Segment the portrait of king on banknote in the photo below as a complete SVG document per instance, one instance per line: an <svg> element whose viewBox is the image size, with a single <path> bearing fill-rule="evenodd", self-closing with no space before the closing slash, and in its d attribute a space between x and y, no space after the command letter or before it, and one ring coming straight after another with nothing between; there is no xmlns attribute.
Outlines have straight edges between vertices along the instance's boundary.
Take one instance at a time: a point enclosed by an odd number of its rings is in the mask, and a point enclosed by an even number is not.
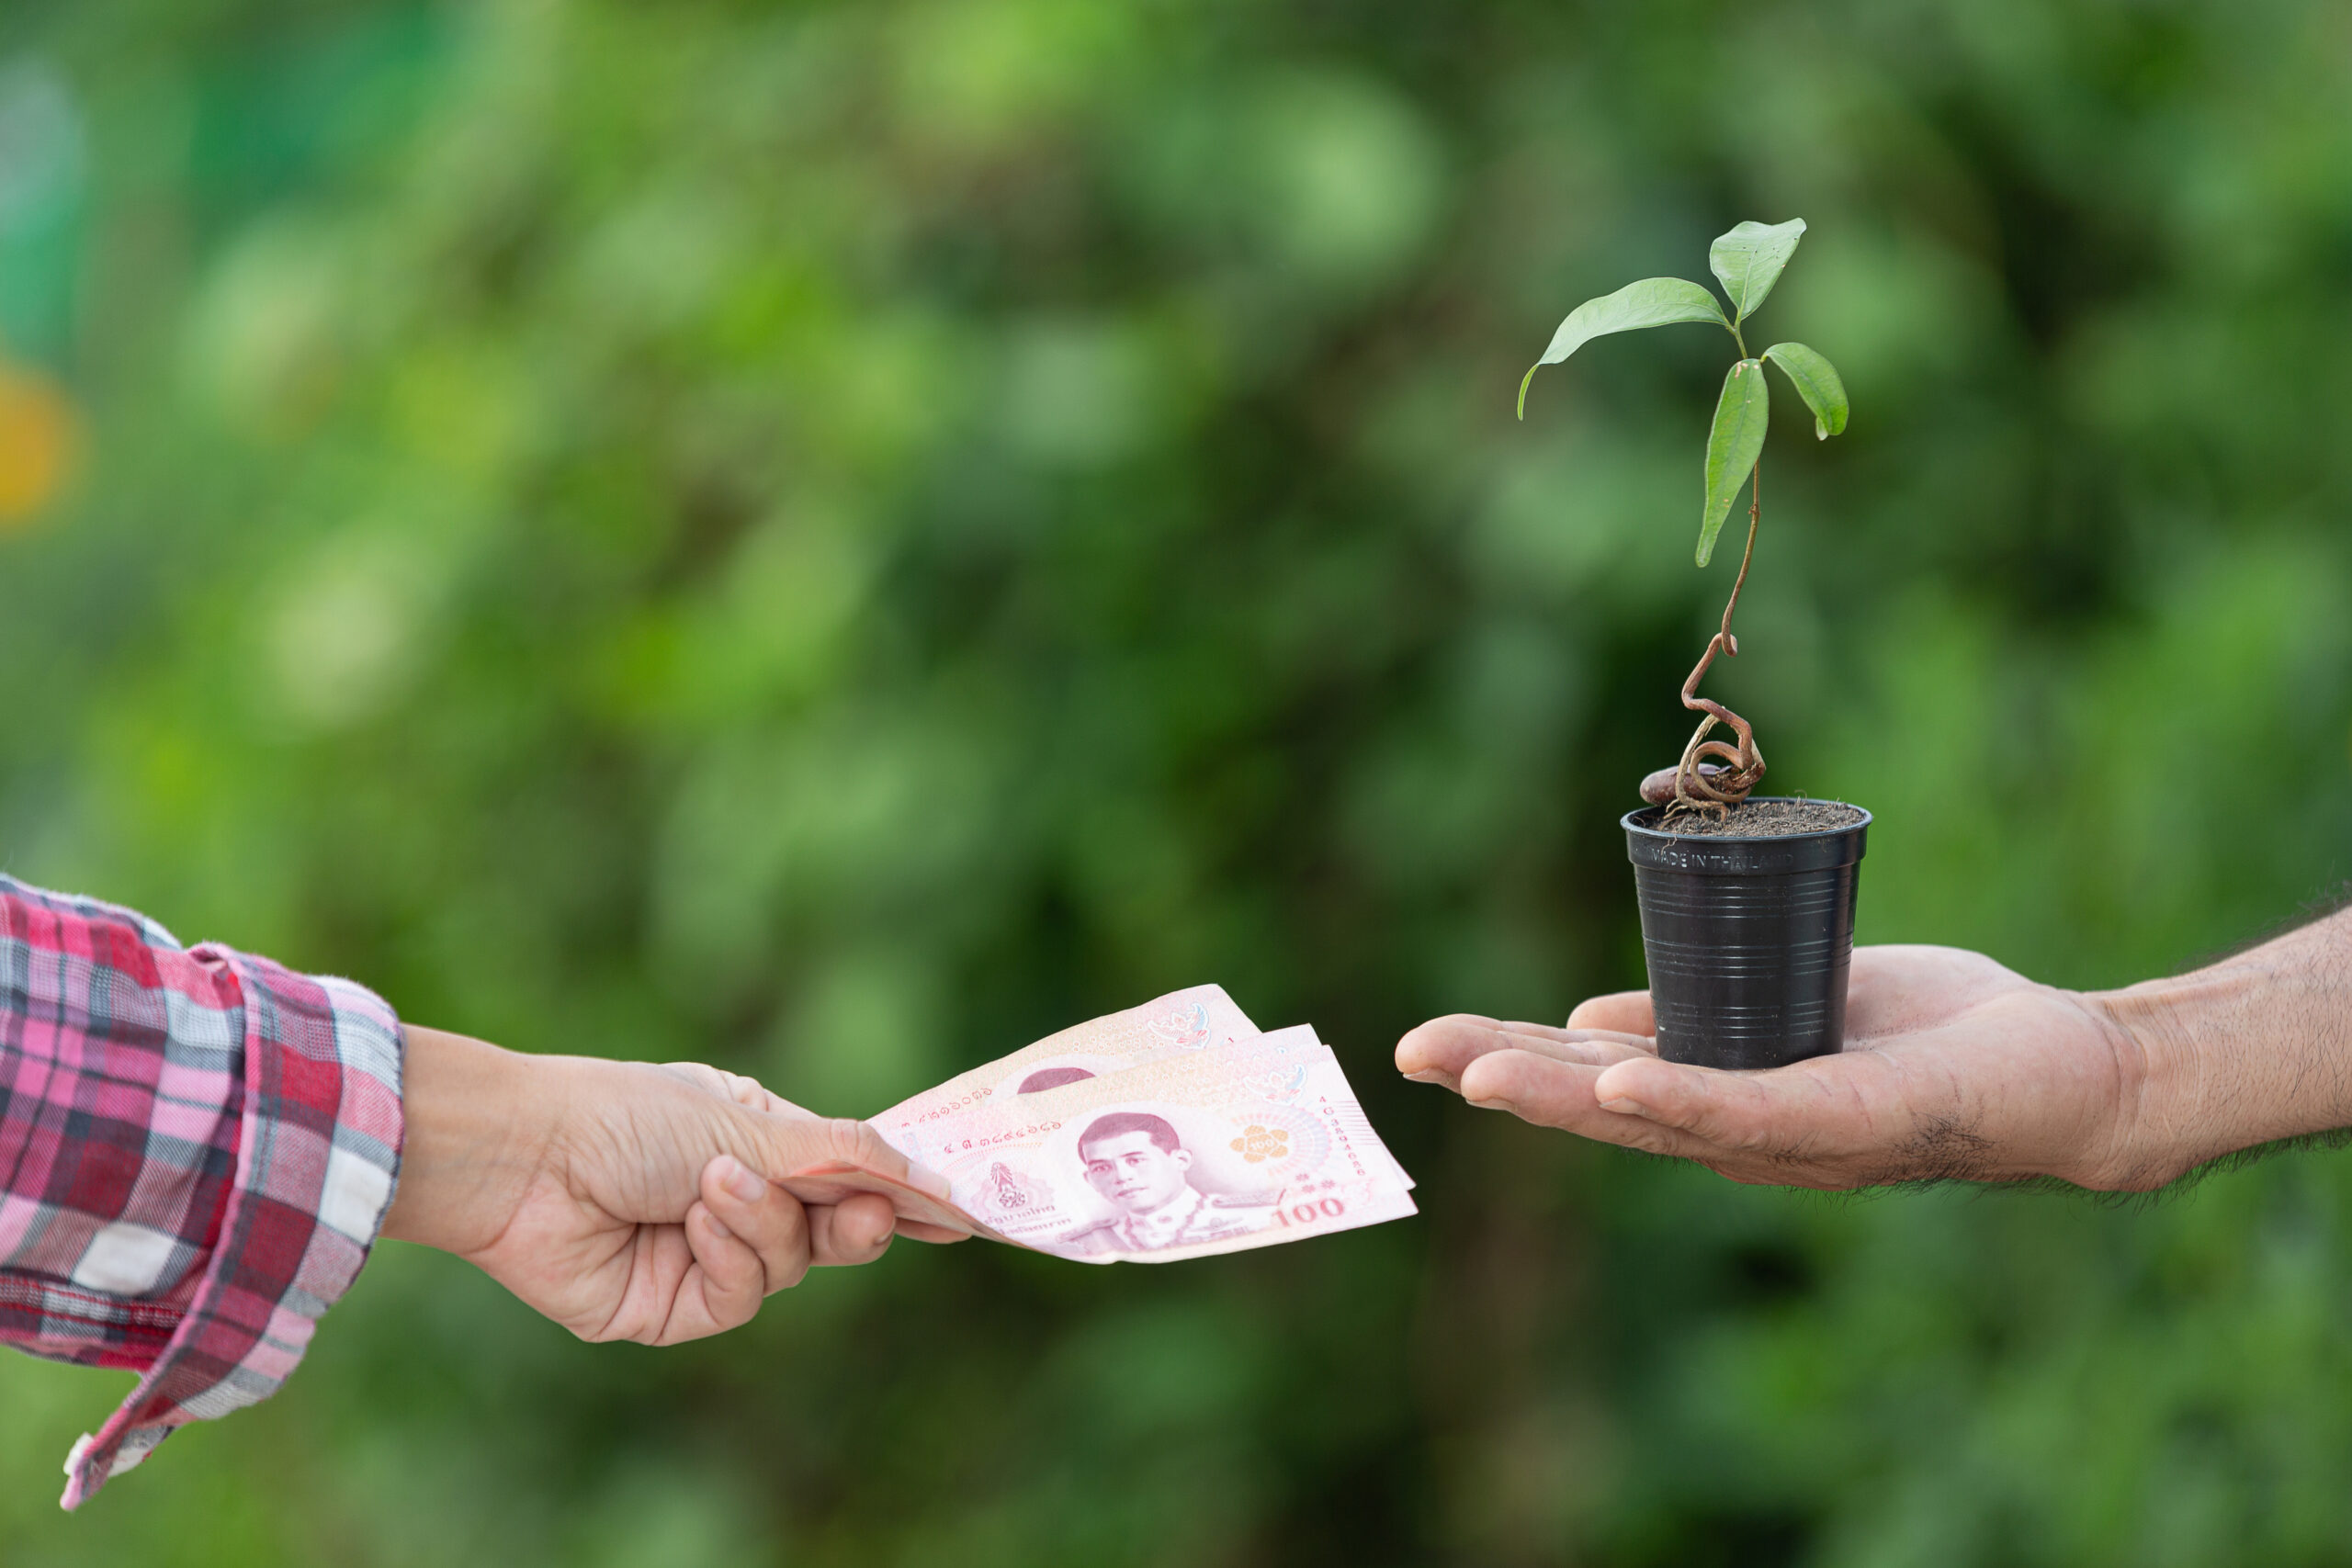
<svg viewBox="0 0 2352 1568"><path fill-rule="evenodd" d="M1194 1159L1168 1119L1145 1111L1119 1111L1095 1118L1081 1131L1076 1145L1086 1182L1116 1213L1059 1238L1056 1249L1085 1256L1106 1252L1148 1252L1245 1235L1272 1224L1272 1201L1249 1201L1203 1190L1188 1179Z"/></svg>

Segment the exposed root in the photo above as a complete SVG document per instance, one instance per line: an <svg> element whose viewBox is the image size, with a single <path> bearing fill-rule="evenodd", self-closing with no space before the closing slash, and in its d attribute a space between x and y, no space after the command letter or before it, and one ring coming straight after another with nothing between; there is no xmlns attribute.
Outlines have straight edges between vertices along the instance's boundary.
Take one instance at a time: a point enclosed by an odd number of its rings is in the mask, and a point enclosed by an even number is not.
<svg viewBox="0 0 2352 1568"><path fill-rule="evenodd" d="M1721 818L1747 796L1765 773L1765 764L1750 727L1745 719L1713 700L1697 696L1694 689L1719 648L1736 657L1736 645L1726 633L1718 633L1682 690L1683 705L1703 715L1674 773L1669 816L1679 810L1705 809ZM1708 737L1718 723L1730 726L1738 740L1736 746ZM1711 766L1706 760L1713 759L1722 766Z"/></svg>
<svg viewBox="0 0 2352 1568"><path fill-rule="evenodd" d="M1750 566L1760 511L1760 465L1751 479L1750 524L1740 569L1729 597L1719 631L1712 638L1680 691L1682 705L1703 716L1676 768L1650 774L1643 783L1642 796L1652 804L1666 806L1668 817L1683 811L1707 810L1720 818L1747 798L1767 771L1748 722L1719 703L1697 694L1697 688L1717 654L1736 658L1739 649L1730 623ZM1708 738L1717 724L1727 726L1736 738L1736 745ZM1662 779L1668 787L1654 795Z"/></svg>

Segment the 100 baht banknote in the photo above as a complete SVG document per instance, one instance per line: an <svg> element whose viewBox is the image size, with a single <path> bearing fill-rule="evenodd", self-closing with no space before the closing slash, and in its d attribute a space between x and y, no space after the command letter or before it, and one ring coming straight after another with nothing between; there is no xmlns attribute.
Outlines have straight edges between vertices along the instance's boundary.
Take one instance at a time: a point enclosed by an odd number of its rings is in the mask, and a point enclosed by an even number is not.
<svg viewBox="0 0 2352 1568"><path fill-rule="evenodd" d="M1031 1093L1259 1035L1261 1032L1221 987L1212 983L1170 993L1141 1005L1073 1026L924 1091L868 1120L889 1137L966 1112L1003 1093Z"/></svg>
<svg viewBox="0 0 2352 1568"><path fill-rule="evenodd" d="M944 1117L875 1119L887 1142L952 1182L952 1203L980 1234L1063 1257L1091 1261L1161 1261L1241 1250L1382 1222L1415 1213L1408 1179L1374 1134L1329 1049L1304 1026L1153 1054L1137 1065L1027 1089L999 1074L1000 1088Z"/></svg>

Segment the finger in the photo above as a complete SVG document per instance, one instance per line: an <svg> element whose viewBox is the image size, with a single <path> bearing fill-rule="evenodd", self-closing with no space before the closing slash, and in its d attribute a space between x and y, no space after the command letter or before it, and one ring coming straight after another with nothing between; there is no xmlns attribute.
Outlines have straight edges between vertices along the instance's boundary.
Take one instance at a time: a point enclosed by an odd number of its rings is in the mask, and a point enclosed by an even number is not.
<svg viewBox="0 0 2352 1568"><path fill-rule="evenodd" d="M799 1168L778 1180L807 1206L833 1206L857 1194L876 1194L889 1200L898 1217L968 1235L977 1229L974 1221L952 1201L933 1197L930 1193L839 1160Z"/></svg>
<svg viewBox="0 0 2352 1568"><path fill-rule="evenodd" d="M748 1109L794 1118L811 1119L814 1113L774 1093L753 1078L697 1062L674 1062L662 1065L662 1070L706 1091L713 1092Z"/></svg>
<svg viewBox="0 0 2352 1568"><path fill-rule="evenodd" d="M1453 1015L1418 1026L1400 1040L1396 1055L1396 1066L1406 1077L1458 1089L1463 1071L1476 1059L1493 1051L1521 1050L1557 1060L1600 1066L1648 1053L1648 1042L1632 1036L1515 1022L1505 1023L1476 1015Z"/></svg>
<svg viewBox="0 0 2352 1568"><path fill-rule="evenodd" d="M698 1183L702 1201L721 1224L754 1254L761 1271L760 1296L797 1285L812 1261L812 1223L797 1200L732 1156L721 1154L707 1163Z"/></svg>
<svg viewBox="0 0 2352 1568"><path fill-rule="evenodd" d="M894 1234L896 1216L890 1200L876 1194L855 1194L836 1204L808 1208L811 1259L819 1266L858 1265L875 1260L886 1251Z"/></svg>
<svg viewBox="0 0 2352 1568"><path fill-rule="evenodd" d="M1505 1049L1485 1054L1468 1066L1463 1075L1462 1091L1465 1100L1485 1108L1506 1110L1532 1123L1565 1130L1593 1139L1655 1153L1689 1157L1710 1152L1703 1141L1641 1117L1620 1114L1602 1109L1594 1089L1603 1072L1623 1070L1564 1062L1526 1051Z"/></svg>
<svg viewBox="0 0 2352 1568"><path fill-rule="evenodd" d="M1469 1015L1454 1015L1424 1022L1403 1035L1393 1055L1399 1073L1412 1080L1433 1083L1458 1091L1460 1071L1479 1055L1501 1046L1500 1025L1494 1021Z"/></svg>
<svg viewBox="0 0 2352 1568"><path fill-rule="evenodd" d="M705 1201L690 1205L683 1229L693 1261L680 1280L669 1312L652 1343L670 1344L726 1331L748 1322L757 1312L763 1294L764 1268L753 1248L728 1229Z"/></svg>
<svg viewBox="0 0 2352 1568"><path fill-rule="evenodd" d="M1589 998L1578 1005L1569 1015L1566 1025L1571 1029L1601 1030L1645 1038L1654 1037L1657 1030L1650 993L1645 990L1615 993Z"/></svg>
<svg viewBox="0 0 2352 1568"><path fill-rule="evenodd" d="M1585 1026L1561 1026L1521 1021L1499 1022L1481 1018L1478 1021L1498 1029L1521 1041L1538 1041L1568 1045L1585 1044L1599 1041L1630 1048L1645 1055L1656 1055L1655 1041L1647 1035Z"/></svg>
<svg viewBox="0 0 2352 1568"><path fill-rule="evenodd" d="M950 1199L953 1188L945 1178L914 1163L883 1139L870 1123L845 1118L803 1118L771 1114L759 1117L756 1123L764 1148L765 1174L779 1180L796 1171L838 1164L849 1166L913 1188L944 1202Z"/></svg>
<svg viewBox="0 0 2352 1568"><path fill-rule="evenodd" d="M775 1094L752 1077L722 1070L720 1075L729 1094L736 1102L754 1110L792 1118L811 1119L815 1114Z"/></svg>
<svg viewBox="0 0 2352 1568"><path fill-rule="evenodd" d="M1878 1057L1858 1053L1758 1072L1726 1072L1657 1061L1630 1061L1603 1069L1593 1085L1596 1101L1610 1113L1649 1122L1722 1150L1789 1161L1824 1159L1871 1145L1873 1116L1865 1080L1877 1070Z"/></svg>
<svg viewBox="0 0 2352 1568"><path fill-rule="evenodd" d="M910 1218L900 1217L896 1220L896 1234L910 1240L935 1245L944 1245L971 1240L971 1233L949 1228Z"/></svg>
<svg viewBox="0 0 2352 1568"><path fill-rule="evenodd" d="M1598 1031L1552 1031L1543 1033L1532 1032L1540 1026L1514 1023L1506 1026L1504 1048L1521 1051L1563 1062L1593 1066L1606 1066L1623 1060L1653 1057L1656 1054L1651 1043L1639 1037Z"/></svg>

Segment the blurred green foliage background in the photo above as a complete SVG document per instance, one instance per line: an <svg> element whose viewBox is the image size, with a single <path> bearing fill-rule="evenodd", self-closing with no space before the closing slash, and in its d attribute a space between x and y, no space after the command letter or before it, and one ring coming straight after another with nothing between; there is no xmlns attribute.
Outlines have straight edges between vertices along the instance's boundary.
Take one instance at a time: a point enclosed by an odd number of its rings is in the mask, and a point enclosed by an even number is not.
<svg viewBox="0 0 2352 1568"><path fill-rule="evenodd" d="M59 1461L126 1380L0 1359L0 1562L15 1564L2352 1564L2352 1167L2325 1154L2279 1158L2151 1207L2009 1191L1831 1198L1747 1189L1479 1113L1386 1067L1399 1032L1456 1009L1543 1019L1642 975L1618 814L1688 732L1674 696L1735 569L1689 565L1721 342L1693 328L1595 344L1510 417L1516 380L1570 305L1640 275L1704 276L1706 241L1743 217L1813 225L1763 322L1842 367L1857 413L1826 446L1785 398L1740 658L1713 685L1757 721L1779 785L1873 807L1861 938L1965 943L2054 983L2109 985L2186 965L2297 916L2351 861L2352 13L2323 0L862 0L855 4L12 0L0 42L0 864L380 989L408 1016L528 1047L719 1061L823 1110L861 1113L1072 1021L1215 977L1263 1023L1316 1022L1422 1188L1417 1222L1173 1269L1087 1269L973 1245L814 1280L734 1337L673 1352L578 1346L450 1259L388 1243L280 1398L174 1443L74 1518L54 1512Z"/></svg>

